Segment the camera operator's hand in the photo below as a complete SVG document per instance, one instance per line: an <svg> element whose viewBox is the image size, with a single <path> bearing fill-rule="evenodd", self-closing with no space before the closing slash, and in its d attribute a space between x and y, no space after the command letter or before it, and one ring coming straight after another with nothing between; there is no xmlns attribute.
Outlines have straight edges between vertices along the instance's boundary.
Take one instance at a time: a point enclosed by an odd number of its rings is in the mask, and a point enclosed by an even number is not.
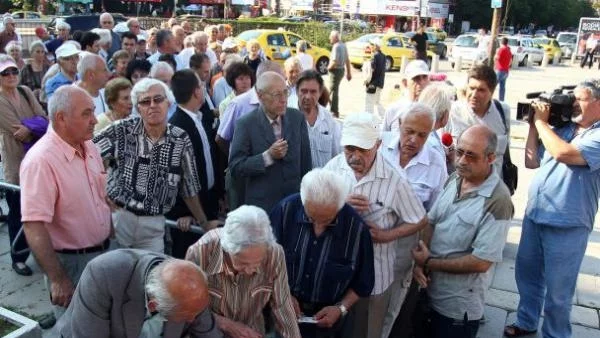
<svg viewBox="0 0 600 338"><path fill-rule="evenodd" d="M548 122L548 121L550 114L550 104L543 102L538 101L531 104L534 110L533 123L534 121L534 123L538 121Z"/></svg>

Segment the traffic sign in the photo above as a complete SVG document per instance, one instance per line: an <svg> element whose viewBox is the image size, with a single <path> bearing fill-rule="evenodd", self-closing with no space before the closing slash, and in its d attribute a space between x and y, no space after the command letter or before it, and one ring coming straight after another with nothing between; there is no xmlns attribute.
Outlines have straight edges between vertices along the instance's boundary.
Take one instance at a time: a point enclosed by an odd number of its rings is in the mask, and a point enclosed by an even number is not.
<svg viewBox="0 0 600 338"><path fill-rule="evenodd" d="M491 0L491 8L502 8L502 0Z"/></svg>

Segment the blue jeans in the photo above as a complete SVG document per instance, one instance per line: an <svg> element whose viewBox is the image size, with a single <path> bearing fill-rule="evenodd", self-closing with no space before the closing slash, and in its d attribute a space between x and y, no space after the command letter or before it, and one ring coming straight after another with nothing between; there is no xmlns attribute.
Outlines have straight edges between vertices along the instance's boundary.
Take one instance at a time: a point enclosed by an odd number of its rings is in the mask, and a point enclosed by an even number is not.
<svg viewBox="0 0 600 338"><path fill-rule="evenodd" d="M544 320L542 331L543 337L562 338L571 338L570 314L572 306L571 302L575 291L578 274L586 249L590 231L588 227L566 228L534 223L526 216L523 221L521 238L516 259L515 276L520 297L516 325L520 328L530 331L537 330L542 307L544 304Z"/></svg>
<svg viewBox="0 0 600 338"><path fill-rule="evenodd" d="M499 99L500 101L504 101L505 97L505 93L506 81L508 77L508 72L506 71L496 71L497 78L499 87Z"/></svg>

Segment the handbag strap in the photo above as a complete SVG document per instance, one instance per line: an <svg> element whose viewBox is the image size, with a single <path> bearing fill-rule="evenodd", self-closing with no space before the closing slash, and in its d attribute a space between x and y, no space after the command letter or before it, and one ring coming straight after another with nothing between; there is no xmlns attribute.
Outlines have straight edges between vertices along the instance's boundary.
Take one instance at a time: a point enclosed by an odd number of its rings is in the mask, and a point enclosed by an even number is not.
<svg viewBox="0 0 600 338"><path fill-rule="evenodd" d="M500 115L505 129L507 138L510 138L508 126L506 120L504 110L501 103L497 100L493 99L494 104ZM504 163L512 163L510 156L509 141L508 139L505 151L503 155L503 159Z"/></svg>

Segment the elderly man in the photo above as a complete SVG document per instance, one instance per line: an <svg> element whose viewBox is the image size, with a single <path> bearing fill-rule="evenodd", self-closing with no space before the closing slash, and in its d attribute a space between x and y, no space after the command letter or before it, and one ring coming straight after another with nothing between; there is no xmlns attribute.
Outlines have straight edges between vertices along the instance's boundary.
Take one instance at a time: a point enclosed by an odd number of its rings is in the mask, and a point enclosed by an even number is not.
<svg viewBox="0 0 600 338"><path fill-rule="evenodd" d="M448 158L447 147L443 144L439 133L443 133L443 128L447 125L449 117L449 112L451 108L453 98L452 93L453 88L444 83L434 83L424 88L419 98L418 102L426 105L432 109L435 115L435 119L433 131L429 136L427 143L443 156ZM451 165L453 166L453 159Z"/></svg>
<svg viewBox="0 0 600 338"><path fill-rule="evenodd" d="M137 250L120 249L100 256L90 262L84 270L71 303L65 314L57 324L56 329L60 336L65 338L78 337L98 338L111 337L177 337L218 338L222 337L208 308L209 302L209 295L207 282L203 272L198 266L186 261L170 258L164 255Z"/></svg>
<svg viewBox="0 0 600 338"><path fill-rule="evenodd" d="M110 13L104 13L100 14L99 20L99 24L100 28L106 29L110 31L111 37L111 45L109 49L108 48L108 53L107 60L111 58L113 54L121 48L121 39L118 33L114 32L113 29L115 25L114 19Z"/></svg>
<svg viewBox="0 0 600 338"><path fill-rule="evenodd" d="M430 84L429 75L430 73L427 64L421 60L412 60L407 66L402 81L402 86L406 89L405 96L401 97L398 101L393 104L386 110L383 123L383 131L398 131L399 127L399 119L403 112L407 110L410 105L418 100L423 90Z"/></svg>
<svg viewBox="0 0 600 338"><path fill-rule="evenodd" d="M58 21L56 25L57 35L54 39L45 42L46 48L49 54L56 55L55 51L66 41L69 40L70 30L71 28L69 24L64 21Z"/></svg>
<svg viewBox="0 0 600 338"><path fill-rule="evenodd" d="M302 71L302 66L298 58L290 57L284 63L284 71L286 80L286 84L289 92L288 103L288 107L298 109L299 107L298 97L296 87L297 82L299 76Z"/></svg>
<svg viewBox="0 0 600 338"><path fill-rule="evenodd" d="M113 217L115 223L117 243L122 247L146 249L151 251L164 252L164 214L170 211L179 195L181 197L193 216L197 224L208 227L214 226L213 222L208 222L198 197L200 187L193 147L188 135L181 129L167 123L167 111L170 104L175 102L172 93L165 84L155 79L146 78L136 83L131 92L132 100L141 116L119 121L102 130L93 138L100 151L102 157L108 164L107 196L115 209ZM179 226L185 230L186 226L180 222Z"/></svg>
<svg viewBox="0 0 600 338"><path fill-rule="evenodd" d="M176 72L172 79L173 91L178 106L173 116L169 119L169 123L184 130L190 138L193 147L200 184L199 199L208 219L212 220L217 219L219 210L217 193L215 189L216 166L213 160L216 146L214 142L214 134L209 134L204 123L203 113L200 109L204 102L204 84L192 70L188 69ZM199 239L199 235L181 232L174 228L171 233L172 243L172 256L179 258L184 257L188 247ZM166 217L172 219L180 219L191 214L182 198L178 197L176 204ZM187 217L187 222L192 221L191 217Z"/></svg>
<svg viewBox="0 0 600 338"><path fill-rule="evenodd" d="M497 145L494 167L501 178L502 174L503 157L506 150L509 149L510 135L510 108L507 103L494 100L493 96L497 83L496 73L492 67L485 65L474 66L468 73L467 94L467 100L460 100L453 103L451 109L448 123L444 130L452 135L453 139L457 139L460 134L470 126L477 124L483 124L490 128L496 135L498 140Z"/></svg>
<svg viewBox="0 0 600 338"><path fill-rule="evenodd" d="M59 88L49 102L48 111L52 126L47 132L27 153L21 165L20 171L22 220L27 241L44 274L56 318L60 317L70 302L74 289L86 264L96 256L107 250L111 231L111 221L110 210L105 199L105 177L102 159L97 149L91 141L96 121L93 102L89 94L79 87L69 85Z"/></svg>
<svg viewBox="0 0 600 338"><path fill-rule="evenodd" d="M102 57L98 55L89 53L81 53L85 55L81 57L77 66L78 76L81 80L78 84L78 86L87 91L90 96L92 97L95 108L94 113L97 116L110 110L107 105L103 92L103 89L109 78L110 74Z"/></svg>
<svg viewBox="0 0 600 338"><path fill-rule="evenodd" d="M198 264L207 277L211 296L210 303L211 310L215 314L218 327L229 337L265 337L265 323L262 310L266 305L270 305L270 311L275 322L275 328L281 338L301 338L288 285L284 250L276 241L271 228L269 219L265 211L257 207L244 205L228 214L223 228L215 229L206 233L198 242L188 249L186 259Z"/></svg>
<svg viewBox="0 0 600 338"><path fill-rule="evenodd" d="M480 320L483 316L485 296L490 280L488 273L493 264L501 261L509 223L513 213L513 207L508 189L493 169L497 138L494 132L482 125L476 125L465 130L458 140L456 163L457 171L448 180L442 192L429 213L429 224L424 230L418 247L412 250L416 265L414 272L415 278L422 287L426 287L430 301L432 338L476 338Z"/></svg>
<svg viewBox="0 0 600 338"><path fill-rule="evenodd" d="M337 155L341 150L340 144L341 130L339 123L333 117L329 111L318 103L318 100L322 94L324 82L320 74L314 70L308 70L301 73L296 83L298 98L298 104L300 111L304 114L307 124L311 152L312 164L312 168L319 168L325 166L327 162Z"/></svg>
<svg viewBox="0 0 600 338"><path fill-rule="evenodd" d="M373 246L368 227L352 207L345 203L348 191L343 180L336 173L322 169L314 169L303 177L299 194L291 195L280 202L273 210L270 216L273 230L286 255L286 264L288 271L288 280L297 316L313 317L316 323L300 324L300 330L303 338L313 338L337 337L344 325L344 318L348 311L359 298L370 296L374 283Z"/></svg>
<svg viewBox="0 0 600 338"><path fill-rule="evenodd" d="M126 25L128 29L129 32L136 36L140 34L141 33L141 29L140 24L137 18L131 18L127 20Z"/></svg>
<svg viewBox="0 0 600 338"><path fill-rule="evenodd" d="M183 28L186 35L187 36L191 35L193 33L192 26L190 22L190 21L185 20L181 22L182 29Z"/></svg>
<svg viewBox="0 0 600 338"><path fill-rule="evenodd" d="M329 87L331 98L331 111L335 117L339 117L339 87L344 75L344 68L346 72L346 77L349 82L352 79L350 62L347 49L344 43L341 41L339 32L334 30L330 34L329 38L332 48L330 61L328 66L329 76Z"/></svg>
<svg viewBox="0 0 600 338"><path fill-rule="evenodd" d="M212 49L208 48L208 42L209 36L204 32L200 31L192 34L193 47L186 48L180 52L179 56L183 67L185 68L189 67L190 59L193 54L205 54L209 57L211 66L217 63L218 60L216 55Z"/></svg>
<svg viewBox="0 0 600 338"><path fill-rule="evenodd" d="M56 52L59 68L59 72L55 75L47 80L45 87L45 93L48 101L57 89L62 86L71 84L78 80L77 73L77 68L79 60L79 53L81 52L73 43L65 43L58 48Z"/></svg>
<svg viewBox="0 0 600 338"><path fill-rule="evenodd" d="M184 29L179 25L175 25L171 27L171 31L176 40L177 52L180 52L184 47L184 40L186 36Z"/></svg>
<svg viewBox="0 0 600 338"><path fill-rule="evenodd" d="M174 70L168 62L162 61L158 61L157 63L153 64L150 70L149 76L160 81L164 83L170 87L171 85L171 80L174 74Z"/></svg>
<svg viewBox="0 0 600 338"><path fill-rule="evenodd" d="M414 193L406 179L384 155L377 151L381 142L377 126L379 122L374 115L367 113L357 113L346 117L342 131L341 144L344 148L344 153L333 158L325 167L342 177L347 188L352 192L347 200L349 204L355 208L369 226L374 244L375 270L375 284L370 297L358 301L354 309L356 317L362 319L354 323L353 338L378 338L382 337L384 319L394 290L390 287L395 280L394 267L395 260L410 256L410 245L400 249L398 242L407 243L426 225L427 219L424 208Z"/></svg>
<svg viewBox="0 0 600 338"><path fill-rule="evenodd" d="M176 39L171 31L166 29L162 29L157 31L155 36L157 48L157 52L152 55L147 59L150 63L155 64L158 60L161 55L166 54L171 54L176 55L179 51ZM181 70L183 65L178 56L175 57L177 65L176 70Z"/></svg>
<svg viewBox="0 0 600 338"><path fill-rule="evenodd" d="M257 79L256 90L260 103L260 107L240 118L236 132L233 136L229 164L231 175L242 179L245 183L245 188L241 200L243 204L257 205L265 210L270 210L280 200L284 197L298 191L301 179L312 167L309 138L304 117L298 110L287 108L287 100L289 93L286 87L285 79L279 74L274 72L266 72Z"/></svg>
<svg viewBox="0 0 600 338"><path fill-rule="evenodd" d="M21 42L21 39L19 35L16 31L16 25L15 20L10 16L8 16L3 19L3 23L4 29L0 34L0 53L7 53L5 50L6 45L11 41Z"/></svg>
<svg viewBox="0 0 600 338"><path fill-rule="evenodd" d="M448 176L445 157L428 145L427 141L434 125L435 116L432 109L422 103L415 103L403 114L400 121L400 132L391 132L383 133L381 151L402 173L403 171L415 194L426 210L429 210L438 197ZM392 295L389 307L384 322L383 336L388 337L402 306L405 314L401 319L400 325L403 326L411 322L410 317L415 308L408 303L403 304L404 299L417 295L418 285L410 286L412 278L412 257L406 249L417 245L418 235L414 234L397 242L397 254L394 268L395 280L392 286Z"/></svg>

